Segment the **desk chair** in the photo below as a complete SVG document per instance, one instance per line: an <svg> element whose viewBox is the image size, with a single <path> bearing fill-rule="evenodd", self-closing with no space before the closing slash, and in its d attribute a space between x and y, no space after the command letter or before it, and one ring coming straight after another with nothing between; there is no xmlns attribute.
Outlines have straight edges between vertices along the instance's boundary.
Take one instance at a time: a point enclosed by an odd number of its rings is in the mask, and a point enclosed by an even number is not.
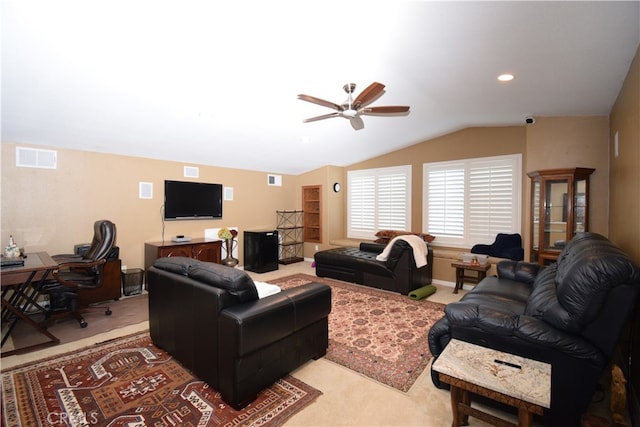
<svg viewBox="0 0 640 427"><path fill-rule="evenodd" d="M111 315L112 313L109 307L97 306L78 307L78 289L86 290L97 289L103 286L104 278L103 270L109 254L115 244L116 236L116 225L108 220L99 220L94 223L94 235L90 248L82 255L55 255L51 257L59 264L58 270L53 273L55 280L44 285L41 291L50 295L50 311L47 316L47 320L70 316L76 318L83 329L87 324L81 313L90 309L105 309L105 315ZM55 312L62 309L61 313Z"/></svg>

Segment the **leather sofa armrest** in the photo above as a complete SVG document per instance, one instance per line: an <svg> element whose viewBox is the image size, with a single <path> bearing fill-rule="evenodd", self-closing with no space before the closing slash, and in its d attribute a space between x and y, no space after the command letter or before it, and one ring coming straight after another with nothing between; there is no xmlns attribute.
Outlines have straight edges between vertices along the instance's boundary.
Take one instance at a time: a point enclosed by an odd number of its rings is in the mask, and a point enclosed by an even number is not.
<svg viewBox="0 0 640 427"><path fill-rule="evenodd" d="M475 304L460 302L448 304L445 309L446 317L452 328L461 327L467 329L476 328L494 337L500 336L516 338L529 345L548 351L553 351L570 357L583 359L597 366L605 362L602 353L598 349L574 334L568 334L537 318L493 309ZM518 344L514 340L511 345L515 348Z"/></svg>
<svg viewBox="0 0 640 427"><path fill-rule="evenodd" d="M602 366L607 363L603 353L598 349L579 336L566 333L541 320L531 316L526 316L522 315L520 318L518 327L514 334L519 338L525 341L563 353L567 354L574 358L584 359L596 366Z"/></svg>
<svg viewBox="0 0 640 427"><path fill-rule="evenodd" d="M450 324L454 327L457 325L465 327L476 327L488 332L500 335L512 335L517 327L519 315L514 313L497 310L487 307L471 303L458 302L448 304L445 308L445 314Z"/></svg>
<svg viewBox="0 0 640 427"><path fill-rule="evenodd" d="M380 243L362 242L359 247L360 251L370 252L378 254L382 253L386 246L386 244Z"/></svg>
<svg viewBox="0 0 640 427"><path fill-rule="evenodd" d="M533 284L541 268L538 264L526 262L506 260L498 263L496 267L497 273L499 278L509 279L529 284Z"/></svg>
<svg viewBox="0 0 640 427"><path fill-rule="evenodd" d="M311 283L283 291L277 294L258 300L232 306L221 312L219 328L221 351L232 351L237 356L243 356L277 341L306 326L327 316L331 309L331 288L327 285L316 283Z"/></svg>

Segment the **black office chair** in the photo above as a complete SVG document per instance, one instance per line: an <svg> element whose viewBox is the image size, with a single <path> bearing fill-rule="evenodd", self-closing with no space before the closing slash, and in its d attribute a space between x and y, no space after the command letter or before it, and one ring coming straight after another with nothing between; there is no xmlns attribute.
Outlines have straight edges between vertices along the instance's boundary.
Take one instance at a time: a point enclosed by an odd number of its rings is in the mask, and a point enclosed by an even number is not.
<svg viewBox="0 0 640 427"><path fill-rule="evenodd" d="M60 266L53 273L55 280L46 283L40 291L50 295L50 309L47 315L47 321L70 316L76 318L83 329L87 324L81 313L90 309L105 309L106 316L113 314L108 306L92 306L78 307L78 289L88 290L100 288L103 284L104 278L103 270L109 254L115 244L116 238L116 225L108 220L99 220L94 223L94 235L90 248L82 255L56 255L52 257Z"/></svg>

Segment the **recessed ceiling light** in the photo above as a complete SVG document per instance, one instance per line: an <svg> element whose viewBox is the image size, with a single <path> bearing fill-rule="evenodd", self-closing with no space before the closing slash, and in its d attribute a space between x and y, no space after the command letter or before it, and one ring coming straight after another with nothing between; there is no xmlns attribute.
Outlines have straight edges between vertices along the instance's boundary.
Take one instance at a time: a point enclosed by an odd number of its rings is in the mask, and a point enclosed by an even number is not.
<svg viewBox="0 0 640 427"><path fill-rule="evenodd" d="M506 73L498 76L497 79L501 82L509 82L513 80L515 78L513 74Z"/></svg>

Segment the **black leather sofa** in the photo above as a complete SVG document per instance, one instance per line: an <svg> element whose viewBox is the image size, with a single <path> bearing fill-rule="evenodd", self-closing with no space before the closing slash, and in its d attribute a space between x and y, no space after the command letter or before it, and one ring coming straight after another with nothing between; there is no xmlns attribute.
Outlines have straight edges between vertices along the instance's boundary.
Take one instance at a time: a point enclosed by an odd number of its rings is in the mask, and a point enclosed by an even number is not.
<svg viewBox="0 0 640 427"><path fill-rule="evenodd" d="M429 335L429 346L434 358L438 357L452 338L465 341L552 364L551 405L542 421L552 425L565 426L580 425L580 418L589 405L601 375L610 363L619 337L636 304L640 290L640 268L624 253L603 236L592 233L580 233L569 242L558 257L557 262L545 267L536 264L514 261L502 261L497 266L498 276L487 277L458 302L447 304L444 315L431 329ZM432 370L432 378L435 385L442 388L437 372Z"/></svg>
<svg viewBox="0 0 640 427"><path fill-rule="evenodd" d="M324 356L328 347L328 316L331 310L331 288L325 284L310 283L259 299L255 284L246 272L229 267L182 257L159 258L147 272L149 299L149 318L150 334L154 343L177 359L183 366L221 393L222 399L236 409L242 408L255 399L258 392L309 360Z"/></svg>
<svg viewBox="0 0 640 427"><path fill-rule="evenodd" d="M336 248L317 252L314 256L317 277L327 277L400 293L405 295L418 288L431 283L432 279L433 253L432 249L428 246L427 265L417 269L414 258L412 246L404 240L396 240L393 245L386 261L377 261L376 256L384 251L386 244L362 242L358 248L348 247Z"/></svg>

